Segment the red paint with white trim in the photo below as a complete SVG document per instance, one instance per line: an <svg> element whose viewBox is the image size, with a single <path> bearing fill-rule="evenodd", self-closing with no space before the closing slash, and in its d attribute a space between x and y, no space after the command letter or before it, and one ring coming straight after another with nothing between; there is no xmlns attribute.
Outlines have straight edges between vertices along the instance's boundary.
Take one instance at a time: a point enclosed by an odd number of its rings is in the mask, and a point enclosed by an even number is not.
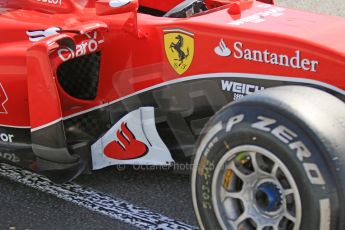
<svg viewBox="0 0 345 230"><path fill-rule="evenodd" d="M345 41L345 19L277 7L250 0L205 0L207 6L214 8L197 16L186 19L179 19L159 17L137 12L138 6L149 7L165 12L178 4L181 0L158 1L154 0L133 0L127 8L115 9L107 8L107 1L79 0L44 1L40 0L13 0L1 4L0 29L4 33L0 38L0 83L2 87L0 98L0 125L39 127L63 118L115 100L149 87L172 80L199 74L228 72L293 77L320 81L334 86L340 89L345 89ZM67 94L59 84L56 78L56 70L60 64L73 58L98 51L102 53L99 86L96 99L89 101L77 99ZM182 75L178 74L170 64L164 46L164 32L168 29L177 29L194 34L194 54L190 66ZM32 42L27 31L43 31L41 40ZM222 49L228 49L232 52L218 50L218 54L214 51L222 41ZM47 29L57 27L62 28L46 35ZM75 50L66 44L74 44Z"/></svg>

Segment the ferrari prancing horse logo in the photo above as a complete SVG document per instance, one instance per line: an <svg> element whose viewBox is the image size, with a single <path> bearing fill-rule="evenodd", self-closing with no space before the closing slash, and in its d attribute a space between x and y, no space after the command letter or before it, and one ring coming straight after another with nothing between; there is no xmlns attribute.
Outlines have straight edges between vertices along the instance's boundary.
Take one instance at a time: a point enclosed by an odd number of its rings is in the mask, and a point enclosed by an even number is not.
<svg viewBox="0 0 345 230"><path fill-rule="evenodd" d="M168 60L170 64L176 72L180 75L187 71L191 64L193 59L194 53L194 36L192 33L178 29L168 29L164 31L164 40L165 52Z"/></svg>

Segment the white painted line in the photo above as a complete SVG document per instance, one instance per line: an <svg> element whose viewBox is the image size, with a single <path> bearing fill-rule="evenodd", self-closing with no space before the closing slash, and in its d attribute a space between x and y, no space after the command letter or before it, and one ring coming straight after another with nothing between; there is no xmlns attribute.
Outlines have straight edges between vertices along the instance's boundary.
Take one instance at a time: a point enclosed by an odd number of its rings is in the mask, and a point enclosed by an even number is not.
<svg viewBox="0 0 345 230"><path fill-rule="evenodd" d="M315 80L308 79L302 78L297 78L274 75L261 75L257 74L235 73L225 72L223 73L216 73L195 75L183 77L168 81L146 88L125 96L121 97L110 102L105 103L80 112L69 115L62 118L41 126L31 129L32 132L36 131L58 122L62 119L63 120L67 120L71 118L109 106L118 102L139 94L161 87L166 86L173 84L195 80L218 78L222 79L222 78L251 79L255 79L276 81L280 81L294 83L301 83L321 86L330 89L343 95L345 95L345 91L341 89L326 83Z"/></svg>
<svg viewBox="0 0 345 230"><path fill-rule="evenodd" d="M29 129L32 127L30 126L16 126L10 125L0 124L0 127L17 128L20 129Z"/></svg>
<svg viewBox="0 0 345 230"><path fill-rule="evenodd" d="M137 227L143 229L147 229L151 230L158 229L185 230L198 229L198 228L170 218L160 214L152 212L144 208L131 204L124 200L112 197L93 190L88 188L84 188L76 184L70 183L66 183L62 185L58 185L53 183L44 177L28 171L12 166L6 164L0 163L0 176L3 176L12 180L38 190L55 196L69 202L73 203L90 210Z"/></svg>
<svg viewBox="0 0 345 230"><path fill-rule="evenodd" d="M32 128L31 131L32 132L36 131L40 129L42 129L55 124L63 120L61 119L63 118L59 118L55 120L45 124L36 128Z"/></svg>
<svg viewBox="0 0 345 230"><path fill-rule="evenodd" d="M162 87L178 83L192 81L192 80L211 79L224 79L228 78L243 79L254 79L261 80L280 81L294 83L301 83L315 85L324 87L330 89L343 95L345 95L345 91L341 89L326 83L315 80L308 79L302 78L297 78L274 75L245 74L241 73L235 73L223 72L225 73L202 74L198 75L194 75L176 79L168 81L146 88L125 96L121 97L110 102L105 103L83 111L67 116L63 117L63 120L67 120L74 117L102 108L109 106L118 102L139 94ZM36 130L40 129L42 127L37 127Z"/></svg>

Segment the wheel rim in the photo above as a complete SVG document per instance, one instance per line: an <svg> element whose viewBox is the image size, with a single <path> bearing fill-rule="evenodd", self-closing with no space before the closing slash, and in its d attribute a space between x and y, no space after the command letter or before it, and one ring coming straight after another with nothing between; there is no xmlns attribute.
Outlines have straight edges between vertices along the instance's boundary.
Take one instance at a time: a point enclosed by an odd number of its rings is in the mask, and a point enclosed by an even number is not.
<svg viewBox="0 0 345 230"><path fill-rule="evenodd" d="M256 146L247 145L233 148L224 155L216 166L212 181L212 201L218 221L223 229L246 229L269 230L298 230L300 226L302 214L301 201L297 186L290 172L283 162L272 153L266 149Z"/></svg>

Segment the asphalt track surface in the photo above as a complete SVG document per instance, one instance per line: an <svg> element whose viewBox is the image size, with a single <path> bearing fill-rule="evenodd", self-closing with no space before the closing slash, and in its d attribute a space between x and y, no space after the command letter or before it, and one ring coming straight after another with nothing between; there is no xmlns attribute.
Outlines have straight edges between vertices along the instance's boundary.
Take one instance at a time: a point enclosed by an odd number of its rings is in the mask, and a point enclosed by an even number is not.
<svg viewBox="0 0 345 230"><path fill-rule="evenodd" d="M59 229L121 229L125 230L141 228L146 229L194 229L197 225L193 211L190 192L190 179L188 175L176 174L166 170L154 170L150 168L143 169L133 168L109 168L95 172L93 175L84 175L67 185L57 186L36 175L0 164L0 230ZM278 5L280 5L345 17L345 0L325 0L321 1L311 0L277 0Z"/></svg>

